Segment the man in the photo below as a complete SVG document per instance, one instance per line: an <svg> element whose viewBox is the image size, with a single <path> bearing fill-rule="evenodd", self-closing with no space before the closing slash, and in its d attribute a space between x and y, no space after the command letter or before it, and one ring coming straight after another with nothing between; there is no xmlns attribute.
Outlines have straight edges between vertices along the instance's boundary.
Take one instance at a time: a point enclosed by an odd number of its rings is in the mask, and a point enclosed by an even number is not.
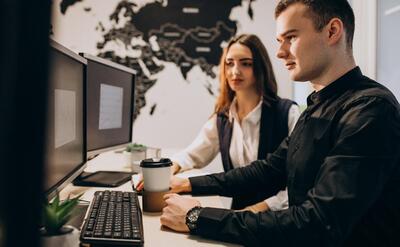
<svg viewBox="0 0 400 247"><path fill-rule="evenodd" d="M237 212L224 209L202 208L197 200L173 194L165 195L167 205L160 219L162 224L177 231L190 232L204 237L244 244L250 246L315 246L399 246L400 211L400 107L394 96L383 86L362 75L360 69L356 67L352 53L352 42L354 30L354 13L346 0L281 0L276 7L277 39L280 44L277 56L284 61L292 79L296 81L310 81L315 90L307 99L308 106L301 116L291 136L284 141L276 151L265 160L253 162L250 166L223 173L186 179L175 179L171 185L175 192L191 192L195 194L213 193L231 196L257 190L264 192L267 197L288 185L289 209L281 211L268 211L256 214L247 211Z"/></svg>

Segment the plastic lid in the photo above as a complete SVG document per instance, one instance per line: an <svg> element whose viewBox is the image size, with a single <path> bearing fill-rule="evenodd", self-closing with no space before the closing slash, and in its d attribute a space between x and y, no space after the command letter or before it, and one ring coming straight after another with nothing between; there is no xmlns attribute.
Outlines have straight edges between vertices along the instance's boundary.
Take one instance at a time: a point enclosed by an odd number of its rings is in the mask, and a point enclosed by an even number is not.
<svg viewBox="0 0 400 247"><path fill-rule="evenodd" d="M170 159L166 158L154 159L156 158L151 158L149 159L145 159L141 161L140 166L144 168L154 168L167 167L172 166L172 163Z"/></svg>

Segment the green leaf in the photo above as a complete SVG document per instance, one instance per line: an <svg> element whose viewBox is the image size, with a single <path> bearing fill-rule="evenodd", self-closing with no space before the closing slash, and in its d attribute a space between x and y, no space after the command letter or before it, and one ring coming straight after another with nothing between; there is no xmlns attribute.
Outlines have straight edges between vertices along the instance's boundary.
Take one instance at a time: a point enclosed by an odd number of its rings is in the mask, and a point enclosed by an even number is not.
<svg viewBox="0 0 400 247"><path fill-rule="evenodd" d="M68 221L79 202L80 197L84 194L81 194L74 198L70 200L70 194L67 199L61 202L58 193L55 198L51 204L46 203L44 206L43 215L43 224L48 234L52 235L53 234L57 234L63 225Z"/></svg>
<svg viewBox="0 0 400 247"><path fill-rule="evenodd" d="M55 198L51 204L50 204L53 209L54 209L58 208L60 201L59 194L57 191L57 194Z"/></svg>
<svg viewBox="0 0 400 247"><path fill-rule="evenodd" d="M70 216L73 210L76 206L78 204L78 200L73 199L69 201L64 203L60 206L60 208L57 213L60 220L64 220L66 218Z"/></svg>
<svg viewBox="0 0 400 247"><path fill-rule="evenodd" d="M45 218L44 225L46 229L46 230L49 234L53 234L57 232L59 229L59 221L58 217L56 213L52 208L49 207L45 209Z"/></svg>
<svg viewBox="0 0 400 247"><path fill-rule="evenodd" d="M137 150L142 151L146 149L146 146L142 144L136 143L131 143L127 145L125 149L125 151L130 152L134 151L132 150Z"/></svg>

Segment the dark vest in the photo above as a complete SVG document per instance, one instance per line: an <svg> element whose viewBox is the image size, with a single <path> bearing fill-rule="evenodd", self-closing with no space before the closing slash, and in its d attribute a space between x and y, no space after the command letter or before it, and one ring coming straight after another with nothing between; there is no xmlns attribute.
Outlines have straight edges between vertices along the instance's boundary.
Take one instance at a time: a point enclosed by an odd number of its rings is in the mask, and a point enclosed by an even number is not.
<svg viewBox="0 0 400 247"><path fill-rule="evenodd" d="M265 159L268 153L272 153L280 144L284 138L288 136L288 115L290 107L296 102L286 99L279 99L270 107L263 103L260 124L260 135L257 159ZM231 141L233 126L228 117L224 113L219 113L217 116L217 125L222 162L225 172L234 169L230 158L229 152ZM233 197L232 205L232 209L240 209L260 201L266 199L263 194L249 192L248 194L240 196Z"/></svg>

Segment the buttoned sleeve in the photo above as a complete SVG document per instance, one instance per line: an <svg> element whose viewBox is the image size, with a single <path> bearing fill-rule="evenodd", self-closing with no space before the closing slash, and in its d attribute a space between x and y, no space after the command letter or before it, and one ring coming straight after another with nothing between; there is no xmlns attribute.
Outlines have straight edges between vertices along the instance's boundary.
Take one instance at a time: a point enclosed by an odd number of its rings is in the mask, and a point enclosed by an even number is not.
<svg viewBox="0 0 400 247"><path fill-rule="evenodd" d="M245 244L249 246L307 246L311 243L320 246L340 246L358 224L384 225L380 220L385 217L380 210L386 213L389 218L391 213L398 209L398 186L399 177L398 167L400 148L400 124L399 109L379 98L363 98L343 107L334 121L337 121L337 127L332 133L334 144L324 159L315 178L313 187L308 190L305 200L301 204L291 205L288 209L280 211L271 211L255 214L248 212L236 212L224 209L204 208L201 213L198 222L198 234L210 238ZM251 166L233 178L228 178L233 175L228 173L216 180L228 180L232 183L224 183L220 186L233 185L237 190L238 182L243 180L238 175L246 175L245 179L253 186L257 183L264 185L275 176L270 175L275 172L275 163L267 160L264 165L258 167L262 171L252 172ZM382 201L379 210L374 209L375 203ZM363 223L363 217L369 218L364 221L370 223Z"/></svg>
<svg viewBox="0 0 400 247"><path fill-rule="evenodd" d="M264 200L267 204L269 209L273 211L277 211L285 209L287 209L289 205L288 203L288 199L287 188L285 188L285 190L280 191L274 196L267 198L269 199Z"/></svg>
<svg viewBox="0 0 400 247"><path fill-rule="evenodd" d="M227 172L218 173L204 176L192 177L189 178L192 188L192 194L197 195L212 194L216 194L224 196L233 196L246 194L250 191L256 192L259 191L264 193L266 198L274 195L285 187L286 183L286 175L285 170L287 146L290 137L287 137L273 154L269 154L267 160L258 160L253 162L247 166L230 170Z"/></svg>
<svg viewBox="0 0 400 247"><path fill-rule="evenodd" d="M186 148L182 151L174 155L171 159L179 164L182 170L186 170L194 168L202 168L206 166L215 158L219 151L219 143L217 126L216 121L216 115L214 114L204 125L201 129L197 136L191 144Z"/></svg>

